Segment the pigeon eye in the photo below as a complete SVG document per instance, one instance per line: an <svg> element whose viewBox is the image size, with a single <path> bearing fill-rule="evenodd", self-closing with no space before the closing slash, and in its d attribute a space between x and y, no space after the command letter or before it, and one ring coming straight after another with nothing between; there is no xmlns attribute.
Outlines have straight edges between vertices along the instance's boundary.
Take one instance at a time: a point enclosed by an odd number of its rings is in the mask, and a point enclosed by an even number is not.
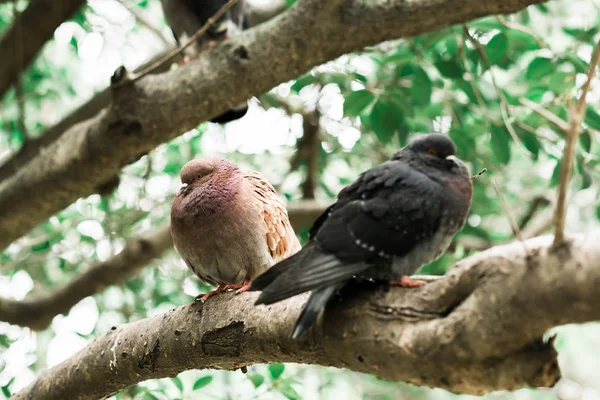
<svg viewBox="0 0 600 400"><path fill-rule="evenodd" d="M432 148L430 148L427 152L429 155L434 156L437 154L436 150Z"/></svg>
<svg viewBox="0 0 600 400"><path fill-rule="evenodd" d="M203 177L201 176L203 175L199 174L197 176L196 174L196 179L199 180Z"/></svg>

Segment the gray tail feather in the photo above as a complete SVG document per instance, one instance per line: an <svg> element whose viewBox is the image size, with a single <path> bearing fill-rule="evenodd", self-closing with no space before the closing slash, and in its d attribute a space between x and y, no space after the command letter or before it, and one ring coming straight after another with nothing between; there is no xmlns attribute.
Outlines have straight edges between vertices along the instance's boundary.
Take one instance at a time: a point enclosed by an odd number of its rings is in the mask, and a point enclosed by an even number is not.
<svg viewBox="0 0 600 400"><path fill-rule="evenodd" d="M291 337L295 339L302 335L303 333L315 323L320 312L326 305L329 300L343 285L338 284L319 289L312 292L294 327Z"/></svg>

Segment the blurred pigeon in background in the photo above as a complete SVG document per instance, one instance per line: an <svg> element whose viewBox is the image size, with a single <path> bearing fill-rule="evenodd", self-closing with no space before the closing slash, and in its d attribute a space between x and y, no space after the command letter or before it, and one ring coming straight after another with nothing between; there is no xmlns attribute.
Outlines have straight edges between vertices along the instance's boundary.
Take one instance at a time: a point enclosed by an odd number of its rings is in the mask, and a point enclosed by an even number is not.
<svg viewBox="0 0 600 400"><path fill-rule="evenodd" d="M440 257L448 247L453 237L463 226L470 209L472 194L472 185L468 167L455 157L456 147L448 136L437 134L422 135L392 156L391 160L362 173L355 182L341 191L336 202L317 219L311 229L308 242L300 252L277 264L254 280L249 290L263 290L255 304L271 304L307 291L312 292L293 330L292 337L297 338L316 321L320 311L334 294L354 277L380 281L389 281L393 285L413 287L423 284L407 278L423 265Z"/></svg>
<svg viewBox="0 0 600 400"><path fill-rule="evenodd" d="M281 261L300 250L300 244L289 221L286 208L271 184L258 172L244 172L235 164L222 158L213 157L193 160L184 165L180 174L182 186L172 205L171 216L171 229L174 245L187 265L201 280L219 288L202 296L202 300L227 289L234 288L241 292L246 290L252 280L277 262Z"/></svg>
<svg viewBox="0 0 600 400"><path fill-rule="evenodd" d="M166 21L171 28L175 39L179 45L183 45L214 15L229 1L225 0L161 0L162 6ZM186 55L182 63L186 62L202 51L224 40L237 34L246 28L246 7L245 0L238 0L225 14L210 27L206 33L197 40L196 44L186 49ZM246 101L210 120L213 122L222 124L242 118L246 114L248 107Z"/></svg>

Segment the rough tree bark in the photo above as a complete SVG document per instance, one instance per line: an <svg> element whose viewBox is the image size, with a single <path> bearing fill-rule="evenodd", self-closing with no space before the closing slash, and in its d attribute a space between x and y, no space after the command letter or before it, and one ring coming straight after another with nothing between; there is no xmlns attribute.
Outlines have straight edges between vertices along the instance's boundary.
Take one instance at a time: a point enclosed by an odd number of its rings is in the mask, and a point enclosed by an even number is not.
<svg viewBox="0 0 600 400"><path fill-rule="evenodd" d="M223 294L206 301L183 306L163 315L116 327L68 360L44 373L33 383L16 395L13 399L99 399L143 380L173 376L184 370L206 368L233 369L256 363L279 362L309 363L340 367L373 374L384 378L472 394L529 387L551 387L561 377L552 340L544 341L543 336L551 327L569 323L581 323L598 319L600 312L595 301L600 295L600 232L578 236L558 247L552 247L552 235L492 248L460 262L443 278L419 289L355 290L352 296L338 296L315 326L297 341L291 340L289 334L306 298L302 295L271 306L252 306L257 293Z"/></svg>
<svg viewBox="0 0 600 400"><path fill-rule="evenodd" d="M111 106L92 118L75 125L11 178L0 183L0 250L44 220L79 198L93 193L100 184L116 174L121 168L162 143L250 97L261 93L280 83L293 78L315 66L349 52L393 38L411 36L490 14L513 12L543 0L480 1L476 0L439 0L368 2L357 0L302 0L280 15L204 53L185 67L156 76L147 76L133 83L113 90ZM28 196L35 191L36 196Z"/></svg>
<svg viewBox="0 0 600 400"><path fill-rule="evenodd" d="M173 244L168 223L142 236L131 239L120 253L106 261L91 266L65 285L45 294L19 301L7 299L0 297L0 321L27 327L36 330L44 330L56 315L67 312L81 300L98 292L111 285L119 284L123 281L166 251L173 248ZM328 204L312 201L302 201L293 203L288 206L288 214L293 228L297 232L302 228L310 225L320 214Z"/></svg>
<svg viewBox="0 0 600 400"><path fill-rule="evenodd" d="M86 0L32 0L29 5L0 39L0 53L4 59L0 64L0 98L15 81L18 74L22 73L35 57L44 44L51 38L56 28L64 21L69 18L84 4ZM17 59L18 55L22 59Z"/></svg>

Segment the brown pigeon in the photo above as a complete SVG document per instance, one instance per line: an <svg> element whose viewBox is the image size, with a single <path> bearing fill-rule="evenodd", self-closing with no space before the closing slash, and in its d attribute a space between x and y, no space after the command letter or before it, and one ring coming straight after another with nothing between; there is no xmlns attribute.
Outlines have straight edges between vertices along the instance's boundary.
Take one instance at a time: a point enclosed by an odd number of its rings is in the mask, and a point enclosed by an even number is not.
<svg viewBox="0 0 600 400"><path fill-rule="evenodd" d="M228 289L236 289L240 292L246 291L252 280L274 264L285 259L300 250L300 244L289 221L286 208L271 184L258 171L244 172L234 163L218 157L192 160L183 166L180 175L182 186L173 203L171 213L171 232L175 246L187 265L201 280L219 288L202 296L202 300Z"/></svg>

